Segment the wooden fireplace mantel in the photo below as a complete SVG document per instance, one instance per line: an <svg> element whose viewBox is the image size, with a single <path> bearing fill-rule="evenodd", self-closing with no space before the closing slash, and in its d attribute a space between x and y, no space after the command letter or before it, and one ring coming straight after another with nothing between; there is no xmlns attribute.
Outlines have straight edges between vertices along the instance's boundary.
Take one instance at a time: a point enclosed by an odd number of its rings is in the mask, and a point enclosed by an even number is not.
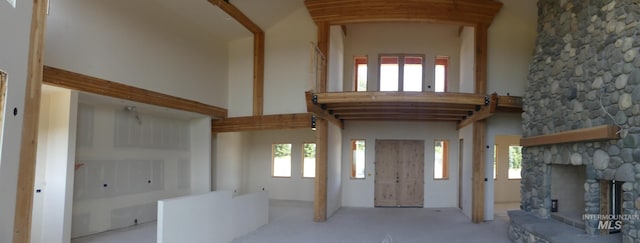
<svg viewBox="0 0 640 243"><path fill-rule="evenodd" d="M543 135L522 138L520 142L523 147L528 147L557 144L579 142L584 142L608 140L614 140L620 138L618 126L612 125L602 125L600 126L566 131Z"/></svg>

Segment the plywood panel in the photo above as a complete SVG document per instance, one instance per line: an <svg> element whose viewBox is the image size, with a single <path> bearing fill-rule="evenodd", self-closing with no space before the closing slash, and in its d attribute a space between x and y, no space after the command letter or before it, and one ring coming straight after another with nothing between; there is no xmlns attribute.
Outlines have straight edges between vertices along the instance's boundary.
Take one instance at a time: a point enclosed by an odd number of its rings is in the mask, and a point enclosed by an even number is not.
<svg viewBox="0 0 640 243"><path fill-rule="evenodd" d="M377 207L393 207L397 206L398 197L397 192L398 191L399 175L397 169L397 165L399 161L399 145L397 141L387 140L376 140L375 149L375 194L374 205Z"/></svg>
<svg viewBox="0 0 640 243"><path fill-rule="evenodd" d="M404 141L400 142L400 153L399 151L400 160L398 165L400 181L398 185L398 205L405 207L423 207L424 199L424 141L417 141Z"/></svg>

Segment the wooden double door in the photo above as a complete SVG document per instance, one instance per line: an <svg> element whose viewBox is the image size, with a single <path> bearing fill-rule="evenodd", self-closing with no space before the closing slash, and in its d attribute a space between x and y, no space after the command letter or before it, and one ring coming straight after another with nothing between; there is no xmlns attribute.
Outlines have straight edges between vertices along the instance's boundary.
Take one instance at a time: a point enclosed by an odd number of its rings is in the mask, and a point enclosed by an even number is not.
<svg viewBox="0 0 640 243"><path fill-rule="evenodd" d="M374 205L377 207L423 207L424 203L424 140L376 140L375 149L375 192Z"/></svg>

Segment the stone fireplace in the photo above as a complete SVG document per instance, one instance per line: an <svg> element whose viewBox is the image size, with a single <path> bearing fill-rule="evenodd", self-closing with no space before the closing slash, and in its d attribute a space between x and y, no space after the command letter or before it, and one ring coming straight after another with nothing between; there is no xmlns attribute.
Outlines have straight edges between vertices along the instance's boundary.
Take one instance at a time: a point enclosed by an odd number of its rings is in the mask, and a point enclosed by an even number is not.
<svg viewBox="0 0 640 243"><path fill-rule="evenodd" d="M605 125L613 125L619 129L620 139L587 141L529 146L523 148L523 177L521 183L521 216L571 224L583 234L592 236L605 235L616 230L602 230L605 225L597 215L623 215L617 238L606 238L624 242L640 242L640 181L635 178L640 178L640 58L638 52L640 41L640 3L636 0L538 0L538 35L523 105L523 138L532 137ZM512 219L509 238L518 242L555 242L551 238L520 225ZM553 200L557 200L558 212L551 212Z"/></svg>

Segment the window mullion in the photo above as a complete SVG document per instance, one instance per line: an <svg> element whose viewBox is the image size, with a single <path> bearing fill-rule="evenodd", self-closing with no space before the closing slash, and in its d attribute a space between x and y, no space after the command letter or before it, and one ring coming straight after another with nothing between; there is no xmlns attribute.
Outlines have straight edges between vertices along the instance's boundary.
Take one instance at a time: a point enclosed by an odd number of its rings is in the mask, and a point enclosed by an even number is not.
<svg viewBox="0 0 640 243"><path fill-rule="evenodd" d="M401 55L396 56L398 57L398 91L403 92L404 90L404 64L405 62L404 57L405 56Z"/></svg>

